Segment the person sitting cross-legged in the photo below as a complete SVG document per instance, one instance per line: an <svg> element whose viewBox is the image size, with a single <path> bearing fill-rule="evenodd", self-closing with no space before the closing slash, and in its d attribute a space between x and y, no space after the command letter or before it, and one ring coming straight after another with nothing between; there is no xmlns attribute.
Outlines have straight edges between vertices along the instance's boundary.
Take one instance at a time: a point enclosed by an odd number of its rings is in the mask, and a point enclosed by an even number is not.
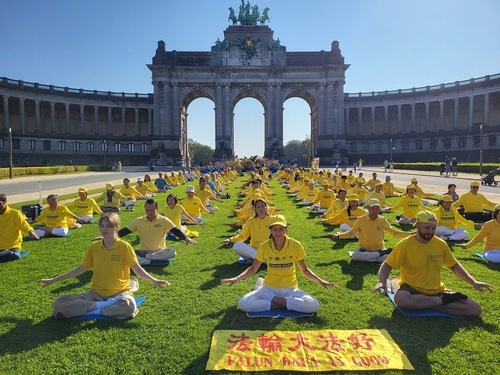
<svg viewBox="0 0 500 375"><path fill-rule="evenodd" d="M0 194L0 263L21 259L21 247L23 239L23 234L28 234L38 241L39 237L28 223L25 216L20 211L10 208L7 204L7 198L5 194L1 193Z"/></svg>
<svg viewBox="0 0 500 375"><path fill-rule="evenodd" d="M460 196L458 200L453 203L452 206L457 208L463 205L463 210L465 218L472 221L476 223L483 223L489 221L491 218L491 212L487 212L483 211L483 206L492 208L495 206L495 202L490 201L482 194L478 192L480 185L478 181L472 181L470 184L470 191Z"/></svg>
<svg viewBox="0 0 500 375"><path fill-rule="evenodd" d="M368 214L360 217L355 221L353 227L349 231L342 233L334 233L328 235L333 239L345 239L352 238L357 232L359 239L359 248L355 250L352 256L352 260L372 262L383 262L392 249L386 249L384 245L384 234L386 230L390 235L403 238L412 233L397 230L393 228L385 217L379 215L380 207L381 203L377 199L373 198L367 201L366 206L368 210Z"/></svg>
<svg viewBox="0 0 500 375"><path fill-rule="evenodd" d="M140 239L139 250L135 250L141 265L153 264L157 261L164 262L171 258L175 257L176 253L174 249L166 247L166 236L167 232L171 232L177 237L183 240L188 244L194 244L197 242L191 239L169 219L158 214L158 205L155 199L147 199L144 205L146 215L135 219L128 225L118 231L118 236L122 237L136 231L138 232Z"/></svg>
<svg viewBox="0 0 500 375"><path fill-rule="evenodd" d="M120 226L120 217L115 213L106 213L99 218L98 225L102 239L92 243L86 252L80 265L67 273L55 277L37 280L45 287L55 282L79 276L92 268L91 290L81 294L71 295L61 295L55 301L53 307L53 317L58 318L69 318L87 315L100 315L116 319L128 319L134 317L139 313L130 286L130 268L138 276L158 286L171 285L168 281L156 279L147 273L139 264L136 256L131 245L119 238L117 234Z"/></svg>
<svg viewBox="0 0 500 375"><path fill-rule="evenodd" d="M415 311L426 309L433 309L444 313L467 317L480 317L482 310L481 306L464 294L446 289L441 279L441 266L447 266L456 276L470 284L479 291L486 289L492 293L493 289L491 285L478 281L470 275L460 263L454 257L445 241L434 235L437 223L437 217L430 211L420 211L417 216L415 225L417 230L414 234L400 241L381 266L379 272L379 282L374 286L373 292L383 288L392 270L400 268L401 274L400 287L396 293L394 299L398 307L406 310Z"/></svg>
<svg viewBox="0 0 500 375"><path fill-rule="evenodd" d="M70 210L75 209L77 215L83 222L88 223L93 223L93 214L95 211L98 215L102 215L102 211L94 199L88 196L88 190L84 187L80 187L78 191L79 198L76 199L67 205Z"/></svg>
<svg viewBox="0 0 500 375"><path fill-rule="evenodd" d="M263 262L267 261L267 275L262 285L258 282L255 290L243 296L238 303L239 308L245 312L258 312L281 308L306 313L316 313L319 308L319 302L310 294L299 289L297 281L295 263L297 263L302 274L307 278L318 283L325 288L338 287L337 284L323 280L312 272L306 264L304 248L300 242L287 236L286 231L287 225L283 217L277 216L269 225L271 235L269 239L261 244L258 248L255 259L251 266L236 277L220 280L221 283L227 283L231 286L239 281L250 277L257 272Z"/></svg>
<svg viewBox="0 0 500 375"><path fill-rule="evenodd" d="M467 239L468 233L465 229L458 226L458 224L469 225L473 226L474 222L466 219L458 213L458 210L454 207L452 207L453 198L449 195L443 195L439 202L439 207L433 211L438 221L435 233L435 235L442 239L452 241L458 241Z"/></svg>
<svg viewBox="0 0 500 375"><path fill-rule="evenodd" d="M68 235L69 230L68 219L72 219L72 223L80 227L84 220L74 214L65 206L58 203L58 196L55 194L51 194L47 198L48 207L44 208L39 216L35 218L34 222L41 222L44 224L35 228L35 233L41 238L52 235L54 236L61 237Z"/></svg>

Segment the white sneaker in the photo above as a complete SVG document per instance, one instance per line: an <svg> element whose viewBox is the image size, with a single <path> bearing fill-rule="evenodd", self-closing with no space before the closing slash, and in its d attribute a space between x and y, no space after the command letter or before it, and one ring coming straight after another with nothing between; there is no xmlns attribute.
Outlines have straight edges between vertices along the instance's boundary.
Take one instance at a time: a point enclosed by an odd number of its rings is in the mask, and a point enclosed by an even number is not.
<svg viewBox="0 0 500 375"><path fill-rule="evenodd" d="M265 281L264 277L260 276L257 279L255 284L253 290L257 290L261 288L264 284L264 279Z"/></svg>
<svg viewBox="0 0 500 375"><path fill-rule="evenodd" d="M139 290L139 281L136 279L131 279L129 280L130 290L131 292L135 292Z"/></svg>

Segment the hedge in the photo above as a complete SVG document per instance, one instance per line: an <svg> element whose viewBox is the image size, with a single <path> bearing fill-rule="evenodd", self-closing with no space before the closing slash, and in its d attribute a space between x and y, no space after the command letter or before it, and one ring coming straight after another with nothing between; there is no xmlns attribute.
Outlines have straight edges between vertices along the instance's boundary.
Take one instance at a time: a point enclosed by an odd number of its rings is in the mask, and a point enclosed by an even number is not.
<svg viewBox="0 0 500 375"><path fill-rule="evenodd" d="M82 166L72 165L61 165L59 166L40 166L18 167L13 167L12 170L13 176L20 176L43 175L50 175L64 173L72 173L80 171L101 171L104 169L103 166L97 165L86 165ZM10 175L9 168L0 168L0 178L9 178Z"/></svg>

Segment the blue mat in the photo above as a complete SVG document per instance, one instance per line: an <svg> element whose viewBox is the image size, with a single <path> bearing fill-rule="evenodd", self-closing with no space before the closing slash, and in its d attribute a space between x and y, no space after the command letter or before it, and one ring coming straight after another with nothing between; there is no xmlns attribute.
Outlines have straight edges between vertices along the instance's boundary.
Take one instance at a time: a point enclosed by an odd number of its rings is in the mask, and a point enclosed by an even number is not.
<svg viewBox="0 0 500 375"><path fill-rule="evenodd" d="M169 258L168 260L152 260L149 264L143 265L140 266L142 267L161 266L168 266L173 260L173 258Z"/></svg>
<svg viewBox="0 0 500 375"><path fill-rule="evenodd" d="M480 258L481 258L486 261L489 262L488 258L487 260L483 253L473 253L474 255Z"/></svg>
<svg viewBox="0 0 500 375"><path fill-rule="evenodd" d="M314 316L314 313L304 313L286 309L282 308L283 309L277 309L259 312L248 312L246 316L254 318L261 317L284 318L292 318L307 317Z"/></svg>
<svg viewBox="0 0 500 375"><path fill-rule="evenodd" d="M78 316L71 319L78 320L101 320L112 321L116 321L119 319L115 319L110 317L99 315L86 315L82 316ZM135 297L135 299L137 307L138 307L144 302L146 298L145 296L140 296L142 297Z"/></svg>
<svg viewBox="0 0 500 375"><path fill-rule="evenodd" d="M22 251L21 254L21 258L25 257L26 256L31 252L28 251Z"/></svg>
<svg viewBox="0 0 500 375"><path fill-rule="evenodd" d="M236 263L246 265L251 265L253 263L253 259L248 261L248 264L247 262L243 257L239 257L239 258Z"/></svg>
<svg viewBox="0 0 500 375"><path fill-rule="evenodd" d="M395 302L394 299L394 294L392 293L387 293L387 295L393 303L396 308L403 314L407 316L417 317L438 317L459 318L463 318L463 317L455 315L453 315L441 312L436 310L430 309L421 310L417 311L410 311L404 310L398 307Z"/></svg>

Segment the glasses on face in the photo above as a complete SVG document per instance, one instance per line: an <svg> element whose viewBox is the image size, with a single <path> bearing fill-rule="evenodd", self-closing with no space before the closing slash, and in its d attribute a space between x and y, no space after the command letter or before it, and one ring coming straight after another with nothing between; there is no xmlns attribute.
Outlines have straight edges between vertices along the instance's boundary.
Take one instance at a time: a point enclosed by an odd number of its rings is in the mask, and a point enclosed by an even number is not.
<svg viewBox="0 0 500 375"><path fill-rule="evenodd" d="M479 189L479 187L477 186L473 186L470 188L475 189Z"/></svg>

